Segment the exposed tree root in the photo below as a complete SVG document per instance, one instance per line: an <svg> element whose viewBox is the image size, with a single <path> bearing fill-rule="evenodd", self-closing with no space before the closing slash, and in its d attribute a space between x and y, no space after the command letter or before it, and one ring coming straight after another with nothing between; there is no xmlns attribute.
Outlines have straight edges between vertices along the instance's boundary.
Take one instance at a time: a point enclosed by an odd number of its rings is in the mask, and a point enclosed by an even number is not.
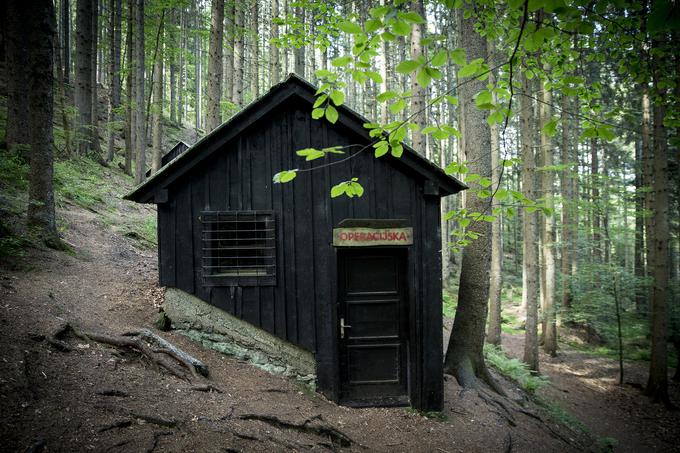
<svg viewBox="0 0 680 453"><path fill-rule="evenodd" d="M121 348L131 349L137 351L152 362L165 369L178 378L191 381L185 370L193 377L197 378L199 373L206 377L208 373L207 367L201 362L145 328L137 332L133 332L120 336L114 336L92 331L82 331L67 323L63 323L51 334L46 337L47 341L59 350L66 352L74 349L60 338L70 331L77 337L87 341L93 341ZM178 368L178 363L183 368ZM152 348L152 344L157 348Z"/></svg>
<svg viewBox="0 0 680 453"><path fill-rule="evenodd" d="M255 420L263 422L280 429L291 429L300 432L319 436L329 438L333 444L342 447L348 447L356 444L349 436L323 421L323 418L319 415L310 418L301 423L297 423L283 420L275 416L262 414L243 414L238 417L243 420Z"/></svg>
<svg viewBox="0 0 680 453"><path fill-rule="evenodd" d="M125 391L116 389L105 389L95 392L99 395L105 396L120 397L126 397L130 395Z"/></svg>
<svg viewBox="0 0 680 453"><path fill-rule="evenodd" d="M99 433L105 432L114 429L119 428L123 428L128 427L132 425L132 420L128 419L122 419L124 420L119 420L109 425L107 425L103 427L98 430Z"/></svg>
<svg viewBox="0 0 680 453"><path fill-rule="evenodd" d="M217 387L211 384L205 384L203 385L196 385L189 388L189 390L204 392L211 393L209 392L223 393L223 391Z"/></svg>
<svg viewBox="0 0 680 453"><path fill-rule="evenodd" d="M167 436L175 434L171 431L164 431L162 432L158 432L154 433L149 446L145 451L146 453L150 453L154 451L158 443L159 438L163 436Z"/></svg>

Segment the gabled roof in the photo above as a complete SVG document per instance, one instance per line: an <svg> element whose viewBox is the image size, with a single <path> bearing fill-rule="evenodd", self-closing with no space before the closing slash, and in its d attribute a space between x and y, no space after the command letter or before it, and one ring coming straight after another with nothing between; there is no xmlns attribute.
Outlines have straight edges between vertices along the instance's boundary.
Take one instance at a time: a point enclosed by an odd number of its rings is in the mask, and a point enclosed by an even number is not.
<svg viewBox="0 0 680 453"><path fill-rule="evenodd" d="M154 194L158 191L166 188L173 182L188 172L222 146L275 108L294 96L308 102L311 108L315 100L316 87L296 74L290 74L286 80L274 86L265 94L251 103L224 123L183 152L173 158L170 162L124 197L125 199L143 203L153 202ZM418 154L409 146L404 144L404 152L399 159L386 155L380 158L393 162L399 161L434 184L433 190L438 188L433 195L445 196L456 193L468 187L457 179L446 174L440 167ZM368 120L353 110L344 105L337 108L340 114L337 122L366 138L368 143L374 140L363 126Z"/></svg>

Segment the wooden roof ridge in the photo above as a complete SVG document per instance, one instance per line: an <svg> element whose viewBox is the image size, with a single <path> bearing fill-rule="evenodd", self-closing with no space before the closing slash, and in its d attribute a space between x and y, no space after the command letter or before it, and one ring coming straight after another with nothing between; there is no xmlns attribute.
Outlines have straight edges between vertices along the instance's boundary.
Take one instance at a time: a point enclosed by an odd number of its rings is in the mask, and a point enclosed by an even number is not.
<svg viewBox="0 0 680 453"><path fill-rule="evenodd" d="M219 126L169 162L123 197L124 199L144 203L154 202L155 191L165 188L219 149L222 145L291 97L296 96L309 102L311 107L315 100L316 87L297 74L291 73L286 79L273 86L265 93L250 103ZM448 175L437 165L418 153L407 144L403 143L404 151L400 158L395 158L389 154L384 156L391 162L400 161L439 187L438 193L428 193L432 195L446 196L467 189L466 185L453 176ZM346 105L337 107L340 115L338 122L372 141L363 124L370 121Z"/></svg>

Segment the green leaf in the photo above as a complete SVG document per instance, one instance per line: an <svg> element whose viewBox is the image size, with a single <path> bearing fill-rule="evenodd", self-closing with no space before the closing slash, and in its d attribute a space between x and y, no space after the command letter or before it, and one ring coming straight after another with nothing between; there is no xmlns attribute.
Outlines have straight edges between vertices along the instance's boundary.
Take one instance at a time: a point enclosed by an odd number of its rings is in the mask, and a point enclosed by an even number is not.
<svg viewBox="0 0 680 453"><path fill-rule="evenodd" d="M344 21L339 23L338 24L338 28L342 31L349 34L356 34L363 33L363 31L359 25L355 23L348 21Z"/></svg>
<svg viewBox="0 0 680 453"><path fill-rule="evenodd" d="M395 102L389 106L389 109L392 114L396 114L405 109L407 105L405 101L403 99L399 99L399 100Z"/></svg>
<svg viewBox="0 0 680 453"><path fill-rule="evenodd" d="M417 83L424 88L425 88L429 85L431 81L431 77L430 76L426 70L426 68L422 68L417 74L416 79Z"/></svg>
<svg viewBox="0 0 680 453"><path fill-rule="evenodd" d="M508 5L511 10L513 10L518 8L523 5L524 1L525 0L508 0Z"/></svg>
<svg viewBox="0 0 680 453"><path fill-rule="evenodd" d="M315 102L313 106L313 108L316 108L320 106L325 102L328 97L328 95L324 94L320 96L319 96Z"/></svg>
<svg viewBox="0 0 680 453"><path fill-rule="evenodd" d="M408 36L411 32L411 26L407 22L400 20L395 19L392 23L390 29L393 34L399 36Z"/></svg>
<svg viewBox="0 0 680 453"><path fill-rule="evenodd" d="M284 170L274 175L273 180L274 183L286 183L292 181L297 175L297 170Z"/></svg>
<svg viewBox="0 0 680 453"><path fill-rule="evenodd" d="M397 144L391 144L391 152L392 156L399 158L402 156L403 152L403 146L399 143Z"/></svg>
<svg viewBox="0 0 680 453"><path fill-rule="evenodd" d="M485 188L491 186L492 182L490 179L486 178L481 178L478 182L479 185Z"/></svg>
<svg viewBox="0 0 680 453"><path fill-rule="evenodd" d="M324 116L324 108L314 108L312 112L312 118L316 120L319 119Z"/></svg>
<svg viewBox="0 0 680 453"><path fill-rule="evenodd" d="M334 73L328 70L323 69L319 69L315 71L315 75L319 78L326 78L334 75Z"/></svg>
<svg viewBox="0 0 680 453"><path fill-rule="evenodd" d="M450 52L450 57L453 62L458 66L462 66L466 64L466 54L465 50L461 48L458 48Z"/></svg>
<svg viewBox="0 0 680 453"><path fill-rule="evenodd" d="M360 197L364 194L364 189L362 185L355 181L354 181L349 184L349 185L353 190L356 195L356 196Z"/></svg>
<svg viewBox="0 0 680 453"><path fill-rule="evenodd" d="M326 110L326 117L329 122L333 124L335 124L338 119L339 115L337 110L333 106L329 105Z"/></svg>
<svg viewBox="0 0 680 453"><path fill-rule="evenodd" d="M474 60L468 64L462 67L458 74L459 78L463 78L473 76L478 72L482 62L478 60Z"/></svg>
<svg viewBox="0 0 680 453"><path fill-rule="evenodd" d="M438 52L434 56L431 61L431 65L435 67L438 67L443 65L447 62L448 58L448 51L443 49Z"/></svg>
<svg viewBox="0 0 680 453"><path fill-rule="evenodd" d="M446 95L445 97L448 103L449 103L456 106L459 105L459 101L458 101L457 97L450 95Z"/></svg>
<svg viewBox="0 0 680 453"><path fill-rule="evenodd" d="M382 21L381 21L377 19L370 19L365 22L365 28L367 33L371 33L376 31L382 27Z"/></svg>
<svg viewBox="0 0 680 453"><path fill-rule="evenodd" d="M557 129L557 119L554 118L547 122L541 130L542 132L550 137L554 137L556 135Z"/></svg>
<svg viewBox="0 0 680 453"><path fill-rule="evenodd" d="M389 146L387 142L385 141L381 141L374 145L375 149L375 150L374 154L376 158L380 157L388 153L389 151Z"/></svg>
<svg viewBox="0 0 680 453"><path fill-rule="evenodd" d="M345 193L346 184L347 183L343 182L332 187L331 192L331 198L335 198Z"/></svg>
<svg viewBox="0 0 680 453"><path fill-rule="evenodd" d="M398 73L406 74L410 73L414 71L420 67L420 63L414 60L405 60L400 63L399 63L395 69Z"/></svg>
<svg viewBox="0 0 680 453"><path fill-rule="evenodd" d="M344 104L345 98L345 97L344 93L338 90L335 90L330 93L330 97L334 105L339 106L343 104Z"/></svg>
<svg viewBox="0 0 680 453"><path fill-rule="evenodd" d="M479 92L475 99L475 103L478 108L483 109L488 109L493 108L492 97L492 93L486 90Z"/></svg>
<svg viewBox="0 0 680 453"><path fill-rule="evenodd" d="M352 56L342 56L340 57L334 58L331 62L331 64L335 67L344 67L348 65L352 60Z"/></svg>
<svg viewBox="0 0 680 453"><path fill-rule="evenodd" d="M458 220L458 223L461 228L464 228L468 227L471 222L471 220L467 218L462 218Z"/></svg>
<svg viewBox="0 0 680 453"><path fill-rule="evenodd" d="M365 73L373 82L377 84L381 84L383 82L383 78L382 77L378 72L374 71L365 71Z"/></svg>
<svg viewBox="0 0 680 453"><path fill-rule="evenodd" d="M376 98L378 102L385 102L390 100L398 96L398 93L395 91L386 91L386 92L379 94Z"/></svg>
<svg viewBox="0 0 680 453"><path fill-rule="evenodd" d="M398 17L408 22L415 24L420 24L425 23L425 21L420 15L415 12L410 11L408 12L400 12L398 13Z"/></svg>

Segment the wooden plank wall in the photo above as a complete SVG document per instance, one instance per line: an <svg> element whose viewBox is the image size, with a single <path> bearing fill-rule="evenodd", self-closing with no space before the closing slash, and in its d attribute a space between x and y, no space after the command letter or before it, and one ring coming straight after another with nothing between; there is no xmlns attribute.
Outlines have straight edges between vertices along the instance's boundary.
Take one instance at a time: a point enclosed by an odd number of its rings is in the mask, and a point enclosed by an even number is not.
<svg viewBox="0 0 680 453"><path fill-rule="evenodd" d="M441 305L441 287L439 223L439 198L423 196L423 181L375 157L371 147L346 162L310 172L300 172L294 182L280 185L272 183L272 175L283 169L305 169L339 159L335 156L309 163L296 156L295 150L312 146L318 148L336 145L362 144L364 139L350 131L311 119L308 105L287 105L277 109L226 146L206 162L169 187L169 202L158 206L160 283L166 286L175 286L316 354L319 386L331 399L337 395L337 315L335 311L337 266L336 252L332 245L332 228L345 218L406 218L414 229L414 244L409 249L408 267L411 305L409 315L411 334L409 354L412 402L413 406L431 409L441 403ZM277 241L277 286L231 288L202 286L201 273L201 224L199 218L201 210L272 210L276 213ZM330 187L357 176L365 191L363 198L330 197ZM351 147L351 153L356 153L361 147ZM426 333L425 341L416 341Z"/></svg>

